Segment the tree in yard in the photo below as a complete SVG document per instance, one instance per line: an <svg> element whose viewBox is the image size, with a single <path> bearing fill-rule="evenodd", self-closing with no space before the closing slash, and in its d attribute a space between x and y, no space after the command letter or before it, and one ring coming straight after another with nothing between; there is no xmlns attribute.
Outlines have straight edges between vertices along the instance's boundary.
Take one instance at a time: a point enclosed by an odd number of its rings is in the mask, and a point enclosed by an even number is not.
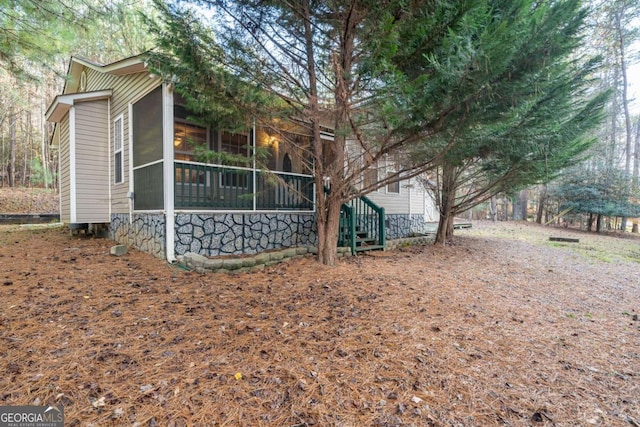
<svg viewBox="0 0 640 427"><path fill-rule="evenodd" d="M633 104L639 102L629 94L630 84L630 67L637 62L637 52L634 52L634 47L640 40L640 3L632 0L616 0L612 1L597 1L593 3L594 12L591 16L591 48L596 49L605 57L606 67L603 71L603 84L611 88L613 95L608 106L608 120L601 130L601 144L607 148L603 154L608 162L597 164L604 168L603 173L618 167L623 167L630 179L627 185L634 186L638 175L638 153L640 146L634 143L636 133L634 129L634 119L632 113ZM623 217L621 229L625 231L627 218ZM632 227L637 233L638 227L636 222Z"/></svg>
<svg viewBox="0 0 640 427"><path fill-rule="evenodd" d="M571 209L571 213L588 214L588 230L592 229L594 218L596 222L596 231L601 231L603 217L623 218L640 216L640 204L636 198L635 201L628 185L629 177L623 169L613 169L603 172L606 168L599 168L596 172L579 167L574 169L563 177L552 193L552 197L559 201L561 210Z"/></svg>
<svg viewBox="0 0 640 427"><path fill-rule="evenodd" d="M156 3L163 11L164 25L153 27L162 49L148 54L151 66L174 83L177 92L184 96L190 109L204 116L218 127L246 125L255 120L262 126L273 127L273 121L294 118L310 137L311 145L306 148L313 164L318 235L318 260L326 264L335 264L340 210L344 202L384 186L418 175L431 168L446 146L441 146L442 139L432 138L433 146L420 157L409 155L413 144L422 143L440 131L453 109L447 101L433 105L428 116L422 113L420 126L416 125L408 95L417 90L428 90L435 101L440 93L455 90L443 76L439 87L432 89L422 76L409 78L390 60L418 20L424 41L432 38L435 45L456 42L449 29L465 19L467 12L477 1L439 2L419 1L409 10L402 1L335 1L313 2L306 0L299 2L200 2L213 8L212 18L204 19L201 10L196 13ZM321 137L323 128L333 129L333 140L329 141ZM364 177L373 170L377 179L368 180ZM446 49L439 49L437 54L446 54Z"/></svg>
<svg viewBox="0 0 640 427"><path fill-rule="evenodd" d="M407 73L430 76L439 68L447 68L448 72L441 74L456 79L455 91L445 95L457 99L451 104L455 110L449 114L450 124L437 135L448 146L438 164L440 221L435 243L443 243L453 231L453 216L502 193L511 193L531 184L549 181L564 167L576 161L596 140L587 133L601 121L606 92L594 92L593 75L598 65L597 61L575 55L582 42L581 32L586 13L579 1L544 2L524 1L501 2L488 0L477 10L473 25L456 32L466 43L451 44L448 62L439 62L425 52L422 56L412 55L412 62L403 58ZM417 117L432 101L426 98L427 105L420 104L420 98L415 103Z"/></svg>
<svg viewBox="0 0 640 427"><path fill-rule="evenodd" d="M92 0L64 0L52 2L36 0L0 0L0 101L0 132L3 138L2 153L0 160L3 182L5 176L11 185L25 184L31 181L32 164L43 170L41 175L52 177L51 173L54 160L48 145L50 131L42 118L45 105L61 90L70 53L107 62L140 52L149 46L150 37L141 24L140 11L153 17L153 11L149 8L150 0L143 0L133 3L126 0L115 0L107 2ZM40 150L34 150L37 141L40 145ZM46 178L42 183L48 186Z"/></svg>
<svg viewBox="0 0 640 427"><path fill-rule="evenodd" d="M445 2L416 1L409 9L402 1L230 2L212 0L199 2L214 9L209 15L157 4L163 11L164 25L153 27L162 49L149 54L150 65L175 84L176 90L186 97L190 108L222 126L232 121L248 124L254 119L267 127L276 118L293 117L306 128L312 142L308 152L314 166L320 261L329 265L335 262L340 206L346 201L386 185L427 171L439 165L441 169L441 228L448 228L452 215L503 191L540 179L541 175L571 160L589 145L583 134L596 120L604 96L585 93L594 62L568 57L579 44L578 31L585 15L578 0L555 2L472 0ZM468 198L455 200L461 176L475 177ZM368 170L391 162L397 167L375 180L363 180ZM334 139L329 143L320 138L323 125L334 130Z"/></svg>

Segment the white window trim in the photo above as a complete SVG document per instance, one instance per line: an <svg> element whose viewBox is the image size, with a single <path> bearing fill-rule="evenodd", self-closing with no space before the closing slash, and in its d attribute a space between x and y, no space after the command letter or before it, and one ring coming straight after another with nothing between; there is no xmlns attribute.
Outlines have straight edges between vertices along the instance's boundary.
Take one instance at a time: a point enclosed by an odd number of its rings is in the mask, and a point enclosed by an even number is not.
<svg viewBox="0 0 640 427"><path fill-rule="evenodd" d="M114 185L118 185L124 183L125 179L124 178L124 115L120 114L114 119L113 124L113 149L114 147L113 156L114 166L113 170L114 176ZM117 176L116 171L116 158L118 153L120 153L120 177ZM120 127L119 134L116 130L116 123L120 122ZM118 149L116 143L119 137L120 141L120 146Z"/></svg>
<svg viewBox="0 0 640 427"><path fill-rule="evenodd" d="M400 180L393 183L387 183L385 186L385 193L387 194L396 195L400 195L402 191L402 189L401 180ZM387 167L385 175L385 179L387 178L389 174L393 174L397 171L393 168ZM389 186L391 185L396 185L398 186L398 190L397 192L391 191L389 191Z"/></svg>

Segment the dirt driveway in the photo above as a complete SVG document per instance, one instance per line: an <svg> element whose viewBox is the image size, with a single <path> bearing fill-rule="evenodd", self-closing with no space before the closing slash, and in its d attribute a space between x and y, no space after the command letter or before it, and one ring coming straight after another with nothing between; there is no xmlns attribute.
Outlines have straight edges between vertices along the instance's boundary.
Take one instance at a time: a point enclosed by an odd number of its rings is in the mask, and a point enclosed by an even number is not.
<svg viewBox="0 0 640 427"><path fill-rule="evenodd" d="M474 229L460 232L453 244L444 248L412 247L345 260L332 269L305 258L244 275L194 274L133 250L123 257L110 257L108 240L72 236L57 229L28 231L14 227L0 230L0 405L63 404L67 426L589 426L639 426L640 416L640 240L597 236L516 223L474 223ZM549 235L580 237L580 244L548 242Z"/></svg>

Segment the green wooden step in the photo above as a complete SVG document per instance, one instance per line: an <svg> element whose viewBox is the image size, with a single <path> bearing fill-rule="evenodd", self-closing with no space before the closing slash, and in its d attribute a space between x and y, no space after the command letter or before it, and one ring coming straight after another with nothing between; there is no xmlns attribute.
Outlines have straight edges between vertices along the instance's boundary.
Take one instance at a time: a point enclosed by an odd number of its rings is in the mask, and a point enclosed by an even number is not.
<svg viewBox="0 0 640 427"><path fill-rule="evenodd" d="M384 250L384 246L382 245L367 245L365 246L358 246L355 248L356 252L361 252L373 250Z"/></svg>

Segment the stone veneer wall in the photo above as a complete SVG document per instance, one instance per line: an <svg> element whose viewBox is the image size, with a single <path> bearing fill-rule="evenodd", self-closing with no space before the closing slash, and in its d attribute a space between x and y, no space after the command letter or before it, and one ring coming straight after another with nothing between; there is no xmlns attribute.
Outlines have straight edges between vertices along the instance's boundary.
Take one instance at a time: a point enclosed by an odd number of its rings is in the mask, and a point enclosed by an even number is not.
<svg viewBox="0 0 640 427"><path fill-rule="evenodd" d="M149 214L141 213L133 215L133 220L130 224L128 214L112 214L109 229L109 238L117 242L142 251L150 253L159 258L164 259L166 255L165 248L165 221L164 214Z"/></svg>
<svg viewBox="0 0 640 427"><path fill-rule="evenodd" d="M208 256L255 254L268 250L317 245L315 214L276 214L259 213L251 214L193 214L181 213L176 216L175 227L175 251L177 256L192 253ZM149 214L142 213L133 215L133 222L129 224L129 214L112 214L109 230L109 238L117 242L152 254L160 259L165 259L165 223L164 214ZM424 217L419 214L387 214L386 219L386 240L405 238L415 233L423 233L425 229Z"/></svg>
<svg viewBox="0 0 640 427"><path fill-rule="evenodd" d="M424 220L424 216L421 214L385 214L386 235L386 239L398 239L408 237L414 234L423 234L426 230L426 226Z"/></svg>
<svg viewBox="0 0 640 427"><path fill-rule="evenodd" d="M317 244L317 238L315 217L314 213L298 214L287 213L223 214L207 214L181 213L176 216L175 237L175 247L176 255L183 255L190 252L206 256L213 256L243 254L254 254L267 250L301 246L311 246Z"/></svg>

